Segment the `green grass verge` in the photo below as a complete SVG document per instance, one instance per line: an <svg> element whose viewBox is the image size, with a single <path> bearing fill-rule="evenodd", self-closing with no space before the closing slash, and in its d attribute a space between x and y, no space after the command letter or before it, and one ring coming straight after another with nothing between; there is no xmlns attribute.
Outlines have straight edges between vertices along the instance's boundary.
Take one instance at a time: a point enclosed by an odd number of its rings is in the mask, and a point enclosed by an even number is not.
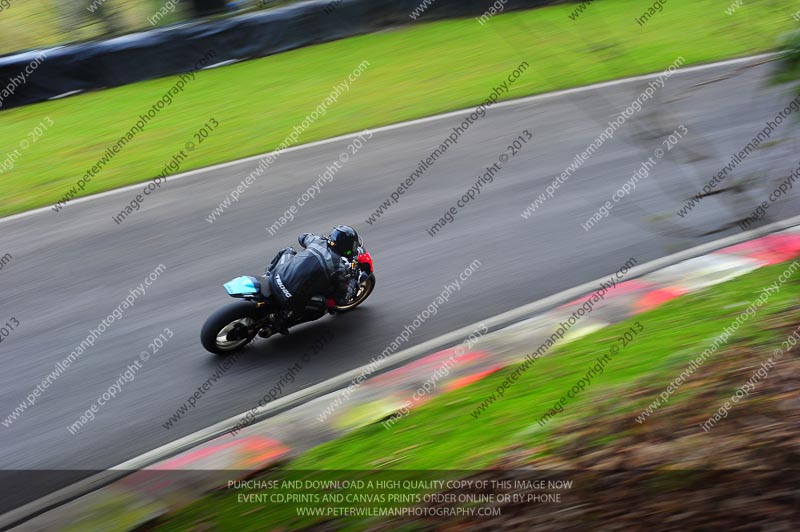
<svg viewBox="0 0 800 532"><path fill-rule="evenodd" d="M636 424L635 417L759 296L762 288L776 281L788 263L762 269L680 299L572 342L539 359L491 408L476 420L471 412L503 382L510 368L464 388L446 393L415 409L388 431L376 423L317 447L282 467L286 470L419 470L468 470L488 468L504 462L509 456L524 456L526 460L545 462L556 455L575 457L567 461L555 462L562 469L586 467L574 461L591 453L575 445L579 439L591 448L596 460L620 438L647 444L649 438L662 443L664 434L687 430L677 411L690 411L695 418L705 420L781 343L787 336L786 327L797 327L800 272L796 272L712 357L645 424ZM251 531L285 527L292 529L310 525L310 518L298 518L292 505L240 505L233 490L204 498L156 525L159 532L190 530L201 525L210 529ZM602 374L593 378L590 386L565 405L563 411L542 428L536 421L594 365L597 358L607 353L616 338L639 322L644 331L612 357ZM681 468L682 457L670 454L661 467ZM741 435L741 426L727 419L717 430L731 430ZM282 471L267 472L268 478L281 478ZM739 409L760 399L746 398ZM689 428L699 431L693 421Z"/></svg>
<svg viewBox="0 0 800 532"><path fill-rule="evenodd" d="M593 4L573 22L568 16L576 6L569 4L495 16L483 27L474 19L435 22L341 40L203 72L99 173L82 192L86 195L149 179L157 174L212 116L222 125L188 157L179 170L183 171L272 150L360 63L369 60L369 68L327 113L301 135L300 143L478 104L524 60L532 66L503 98L513 98L664 69L681 55L688 65L761 52L772 48L778 35L792 27L792 0L749 1L732 16L724 13L728 0L673 0L642 28L633 20L643 10L640 1L607 0ZM175 76L4 111L0 123L1 164L46 116L55 123L15 159L13 168L0 174L3 191L0 216L57 202L115 142L176 82Z"/></svg>

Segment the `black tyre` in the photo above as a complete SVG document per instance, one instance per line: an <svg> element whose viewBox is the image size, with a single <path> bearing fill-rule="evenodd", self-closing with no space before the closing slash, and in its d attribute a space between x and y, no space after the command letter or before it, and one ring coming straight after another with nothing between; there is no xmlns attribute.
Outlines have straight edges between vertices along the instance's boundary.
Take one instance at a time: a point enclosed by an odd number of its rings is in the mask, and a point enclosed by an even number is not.
<svg viewBox="0 0 800 532"><path fill-rule="evenodd" d="M259 330L254 326L261 314L253 302L240 301L229 304L214 312L205 322L201 331L201 343L206 350L217 355L227 355L244 347L254 338Z"/></svg>
<svg viewBox="0 0 800 532"><path fill-rule="evenodd" d="M353 310L362 304L367 299L374 289L376 281L374 273L370 275L358 292L352 302L347 305L338 306L334 307L337 312L341 313Z"/></svg>

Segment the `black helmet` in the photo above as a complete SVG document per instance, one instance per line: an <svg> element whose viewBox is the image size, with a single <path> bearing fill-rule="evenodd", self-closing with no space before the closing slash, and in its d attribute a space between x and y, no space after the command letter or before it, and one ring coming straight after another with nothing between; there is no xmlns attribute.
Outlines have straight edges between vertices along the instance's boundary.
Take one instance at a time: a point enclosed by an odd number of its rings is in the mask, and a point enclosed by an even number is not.
<svg viewBox="0 0 800 532"><path fill-rule="evenodd" d="M329 236L330 246L337 253L345 257L351 257L357 252L360 242L359 237L355 229L346 225L337 225L332 230Z"/></svg>

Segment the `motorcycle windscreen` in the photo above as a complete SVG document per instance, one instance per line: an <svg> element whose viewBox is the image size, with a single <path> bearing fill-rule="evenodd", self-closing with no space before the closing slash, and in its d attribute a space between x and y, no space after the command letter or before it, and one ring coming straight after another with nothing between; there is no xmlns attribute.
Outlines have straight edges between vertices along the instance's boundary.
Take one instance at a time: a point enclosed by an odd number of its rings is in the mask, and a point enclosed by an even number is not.
<svg viewBox="0 0 800 532"><path fill-rule="evenodd" d="M224 287L230 296L250 295L257 294L260 289L260 282L252 276L241 276L230 281L224 284Z"/></svg>

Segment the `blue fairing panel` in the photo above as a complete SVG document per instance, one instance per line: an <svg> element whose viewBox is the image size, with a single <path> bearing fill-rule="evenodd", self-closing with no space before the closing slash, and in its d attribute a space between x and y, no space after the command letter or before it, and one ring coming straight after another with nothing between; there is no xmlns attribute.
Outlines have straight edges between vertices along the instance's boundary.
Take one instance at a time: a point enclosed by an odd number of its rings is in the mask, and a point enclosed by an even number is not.
<svg viewBox="0 0 800 532"><path fill-rule="evenodd" d="M230 281L224 284L224 287L230 296L241 295L249 295L258 293L260 288L260 283L255 278L248 276L241 276Z"/></svg>

